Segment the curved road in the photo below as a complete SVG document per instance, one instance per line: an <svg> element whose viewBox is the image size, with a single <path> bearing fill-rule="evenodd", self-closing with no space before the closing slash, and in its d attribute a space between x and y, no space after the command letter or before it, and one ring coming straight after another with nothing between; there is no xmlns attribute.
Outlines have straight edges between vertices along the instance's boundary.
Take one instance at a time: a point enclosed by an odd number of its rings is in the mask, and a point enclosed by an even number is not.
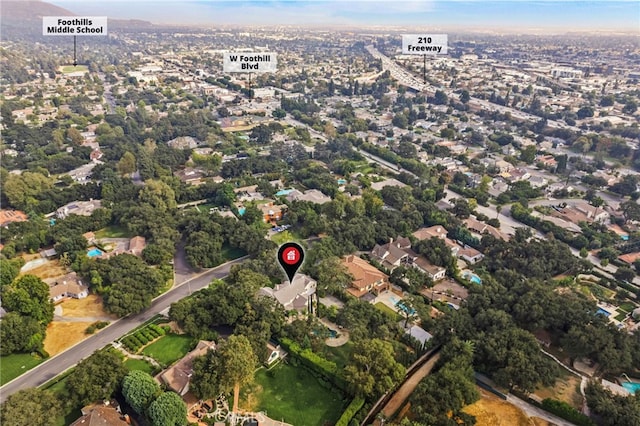
<svg viewBox="0 0 640 426"><path fill-rule="evenodd" d="M120 319L116 321L98 333L88 338L30 370L0 388L0 403L5 401L8 396L22 389L40 386L56 376L74 366L83 359L97 350L102 348L169 307L173 303L199 290L208 286L213 279L219 279L228 275L230 268L235 264L240 263L246 258L240 258L201 273L195 276L153 300L152 305L142 313Z"/></svg>

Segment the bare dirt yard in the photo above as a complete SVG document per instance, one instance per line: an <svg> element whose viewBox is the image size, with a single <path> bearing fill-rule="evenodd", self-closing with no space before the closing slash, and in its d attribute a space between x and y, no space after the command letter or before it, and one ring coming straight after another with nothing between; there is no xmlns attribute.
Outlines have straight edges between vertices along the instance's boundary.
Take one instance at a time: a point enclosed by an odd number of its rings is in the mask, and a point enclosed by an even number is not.
<svg viewBox="0 0 640 426"><path fill-rule="evenodd" d="M464 408L464 412L475 416L477 420L476 426L545 426L548 424L542 420L538 421L530 418L521 410L517 407L501 399L490 393L478 388L482 396L477 402Z"/></svg>
<svg viewBox="0 0 640 426"><path fill-rule="evenodd" d="M108 317L114 320L118 317L109 314L104 310L101 297L93 294L91 294L83 299L68 299L59 304L62 308L62 316L72 318L89 318L93 317L98 318L104 318Z"/></svg>
<svg viewBox="0 0 640 426"><path fill-rule="evenodd" d="M552 398L563 401L580 410L583 403L583 398L579 391L579 387L581 379L563 369L561 375L558 379L553 387L547 387L539 388L533 393L542 399L548 398Z"/></svg>
<svg viewBox="0 0 640 426"><path fill-rule="evenodd" d="M87 327L93 323L91 322L74 322L52 321L47 328L44 344L44 349L52 356L57 354L72 346L82 340L87 336L84 332Z"/></svg>
<svg viewBox="0 0 640 426"><path fill-rule="evenodd" d="M43 263L35 268L25 270L21 275L29 274L30 275L34 275L44 280L45 279L54 278L65 275L67 273L67 269L65 267L61 266L58 260L48 260L42 259ZM41 257L37 255L29 255L27 256L23 256L27 262L31 260L37 260Z"/></svg>

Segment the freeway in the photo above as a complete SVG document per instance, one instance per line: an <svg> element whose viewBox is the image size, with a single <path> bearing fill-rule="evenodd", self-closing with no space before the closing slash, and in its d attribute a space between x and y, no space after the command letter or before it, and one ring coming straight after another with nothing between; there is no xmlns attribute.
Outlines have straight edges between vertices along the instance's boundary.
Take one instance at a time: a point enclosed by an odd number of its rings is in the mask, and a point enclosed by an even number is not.
<svg viewBox="0 0 640 426"><path fill-rule="evenodd" d="M97 350L102 348L145 322L157 314L169 308L171 304L199 290L208 286L213 279L219 279L227 276L231 267L235 264L242 262L246 258L240 258L203 272L175 287L155 299L150 307L141 313L117 320L105 329L46 361L1 387L0 388L0 403L5 401L8 396L22 389L40 386L56 376L74 366L83 359Z"/></svg>

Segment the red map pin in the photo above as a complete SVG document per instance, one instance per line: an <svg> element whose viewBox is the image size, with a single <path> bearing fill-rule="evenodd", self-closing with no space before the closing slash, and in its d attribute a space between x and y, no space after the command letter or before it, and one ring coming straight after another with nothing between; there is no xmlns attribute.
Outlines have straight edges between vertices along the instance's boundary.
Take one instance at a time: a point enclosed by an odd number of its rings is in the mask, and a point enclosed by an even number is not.
<svg viewBox="0 0 640 426"><path fill-rule="evenodd" d="M304 252L302 248L298 243L290 242L282 245L279 250L277 255L279 263L286 273L290 284L297 271L302 264L304 259Z"/></svg>

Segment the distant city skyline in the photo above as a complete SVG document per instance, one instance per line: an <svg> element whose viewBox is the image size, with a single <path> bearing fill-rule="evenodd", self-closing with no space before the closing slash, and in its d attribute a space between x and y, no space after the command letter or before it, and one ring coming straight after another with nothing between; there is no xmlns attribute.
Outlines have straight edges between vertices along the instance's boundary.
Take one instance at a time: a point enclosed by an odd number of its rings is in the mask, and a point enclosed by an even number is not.
<svg viewBox="0 0 640 426"><path fill-rule="evenodd" d="M398 2L348 0L327 0L233 1L203 0L180 1L172 0L136 0L128 1L82 0L60 0L50 2L78 14L99 14L118 19L140 19L159 24L220 24L339 26L419 26L456 29L534 32L562 32L579 30L640 32L640 2L634 0L624 1L552 1L548 0L528 1L521 0L501 1L430 0Z"/></svg>

